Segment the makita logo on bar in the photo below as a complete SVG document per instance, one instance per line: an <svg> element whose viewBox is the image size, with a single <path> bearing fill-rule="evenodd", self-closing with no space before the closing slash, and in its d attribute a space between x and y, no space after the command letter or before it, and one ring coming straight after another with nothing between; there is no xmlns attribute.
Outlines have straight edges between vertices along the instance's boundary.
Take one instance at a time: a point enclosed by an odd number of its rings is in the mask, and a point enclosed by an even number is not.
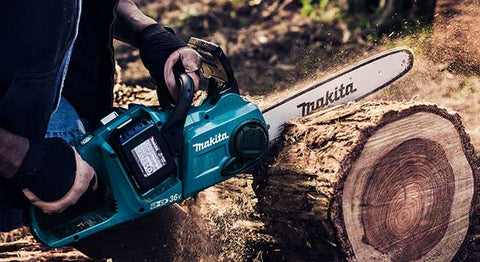
<svg viewBox="0 0 480 262"><path fill-rule="evenodd" d="M212 146L228 139L229 139L229 137L227 133L220 133L216 135L201 143L197 143L193 144L194 149L195 147L195 152L198 152L208 148Z"/></svg>
<svg viewBox="0 0 480 262"><path fill-rule="evenodd" d="M324 96L321 97L314 101L310 102L305 102L301 104L297 105L297 108L302 108L302 116L305 116L309 114L313 111L318 109L326 107L343 98L357 91L354 87L353 82L347 85L341 84L340 87L335 87L335 91L327 91Z"/></svg>

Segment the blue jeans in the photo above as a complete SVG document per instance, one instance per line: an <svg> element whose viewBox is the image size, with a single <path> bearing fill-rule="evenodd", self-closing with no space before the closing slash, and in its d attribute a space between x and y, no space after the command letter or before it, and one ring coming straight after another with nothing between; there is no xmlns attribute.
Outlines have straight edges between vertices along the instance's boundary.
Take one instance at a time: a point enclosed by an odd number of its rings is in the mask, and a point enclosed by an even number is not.
<svg viewBox="0 0 480 262"><path fill-rule="evenodd" d="M70 104L67 100L62 97L60 101L59 105L54 113L50 119L45 137L48 138L54 137L58 137L64 140L71 145L76 145L82 140L86 133L85 127L83 123L74 108Z"/></svg>

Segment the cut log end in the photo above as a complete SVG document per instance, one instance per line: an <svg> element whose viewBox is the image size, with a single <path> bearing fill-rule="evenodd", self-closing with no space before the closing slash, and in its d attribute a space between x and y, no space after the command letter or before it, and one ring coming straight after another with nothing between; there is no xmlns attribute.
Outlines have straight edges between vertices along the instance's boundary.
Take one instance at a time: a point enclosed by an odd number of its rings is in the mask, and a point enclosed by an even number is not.
<svg viewBox="0 0 480 262"><path fill-rule="evenodd" d="M461 138L455 126L445 118L430 112L420 112L388 124L376 131L367 141L359 157L353 166L346 179L343 190L342 205L343 222L341 226L345 228L348 239L356 259L366 261L376 258L386 258L391 261L435 260L450 261L465 239L469 224L469 215L474 189L474 185L472 169L464 152Z"/></svg>
<svg viewBox="0 0 480 262"><path fill-rule="evenodd" d="M367 176L367 182L363 187L363 195L360 201L360 222L364 232L363 242L371 246L383 254L391 254L392 261L405 260L417 260L424 256L441 241L450 222L450 213L455 191L454 175L443 150L439 144L431 140L420 138L415 138L404 142L381 158L372 172ZM344 216L349 211L343 210Z"/></svg>
<svg viewBox="0 0 480 262"><path fill-rule="evenodd" d="M468 237L473 206L478 194L475 177L476 167L473 149L458 116L432 105L387 102L371 103L357 103L325 111L303 119L296 120L287 125L285 136L285 148L281 150L268 175L268 179L260 194L263 200L259 206L279 242L301 251L302 242L308 243L306 250L321 260L332 259L332 253L325 251L335 245L342 261L451 261L464 246ZM293 230L299 237L297 243L292 243ZM292 231L279 229L292 227ZM294 208L290 203L300 203ZM285 195L293 196L284 200Z"/></svg>

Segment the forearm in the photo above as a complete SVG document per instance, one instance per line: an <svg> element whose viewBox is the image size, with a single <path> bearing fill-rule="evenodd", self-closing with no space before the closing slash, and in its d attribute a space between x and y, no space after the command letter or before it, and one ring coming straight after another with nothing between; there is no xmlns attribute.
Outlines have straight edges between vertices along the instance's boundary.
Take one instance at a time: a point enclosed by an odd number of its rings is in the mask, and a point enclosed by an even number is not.
<svg viewBox="0 0 480 262"><path fill-rule="evenodd" d="M117 8L116 15L117 13L114 29L115 27L114 34L115 38L122 41L130 44L138 48L137 37L142 30L148 26L153 24L157 24L155 20L143 14L134 3L130 0L120 0Z"/></svg>
<svg viewBox="0 0 480 262"><path fill-rule="evenodd" d="M19 169L26 154L29 148L29 143L28 139L19 136L0 128L0 177L7 178L12 178Z"/></svg>
<svg viewBox="0 0 480 262"><path fill-rule="evenodd" d="M184 71L191 76L194 80L195 87L198 88L199 82L198 78L195 72L199 69L201 63L200 56L193 49L185 48L187 44L170 31L168 31L152 19L144 15L131 0L120 0L116 10L115 37L136 47L139 49L142 62L149 71L152 78L158 86L157 90L164 103L175 103L176 93L175 80L173 76L173 67L176 66L176 70ZM169 57L171 62L168 67L164 67ZM167 84L165 74L169 75ZM168 99L170 93L173 99ZM171 56L176 52L176 56ZM168 102L164 100L174 100ZM183 63L176 63L181 61Z"/></svg>

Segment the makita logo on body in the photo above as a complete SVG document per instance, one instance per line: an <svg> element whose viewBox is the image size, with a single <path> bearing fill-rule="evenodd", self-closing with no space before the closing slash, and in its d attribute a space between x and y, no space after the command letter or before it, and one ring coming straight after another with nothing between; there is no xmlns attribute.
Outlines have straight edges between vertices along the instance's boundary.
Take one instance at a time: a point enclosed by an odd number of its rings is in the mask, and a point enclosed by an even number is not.
<svg viewBox="0 0 480 262"><path fill-rule="evenodd" d="M197 143L193 144L194 149L195 147L195 152L199 152L221 142L229 139L229 137L227 133L220 133L216 135L201 143Z"/></svg>
<svg viewBox="0 0 480 262"><path fill-rule="evenodd" d="M297 105L297 108L302 108L302 116L305 116L309 114L313 111L317 109L326 107L331 104L357 91L354 87L353 82L347 85L341 84L340 87L335 87L335 91L327 91L324 96L321 97L314 101L310 102L305 102L301 104Z"/></svg>

